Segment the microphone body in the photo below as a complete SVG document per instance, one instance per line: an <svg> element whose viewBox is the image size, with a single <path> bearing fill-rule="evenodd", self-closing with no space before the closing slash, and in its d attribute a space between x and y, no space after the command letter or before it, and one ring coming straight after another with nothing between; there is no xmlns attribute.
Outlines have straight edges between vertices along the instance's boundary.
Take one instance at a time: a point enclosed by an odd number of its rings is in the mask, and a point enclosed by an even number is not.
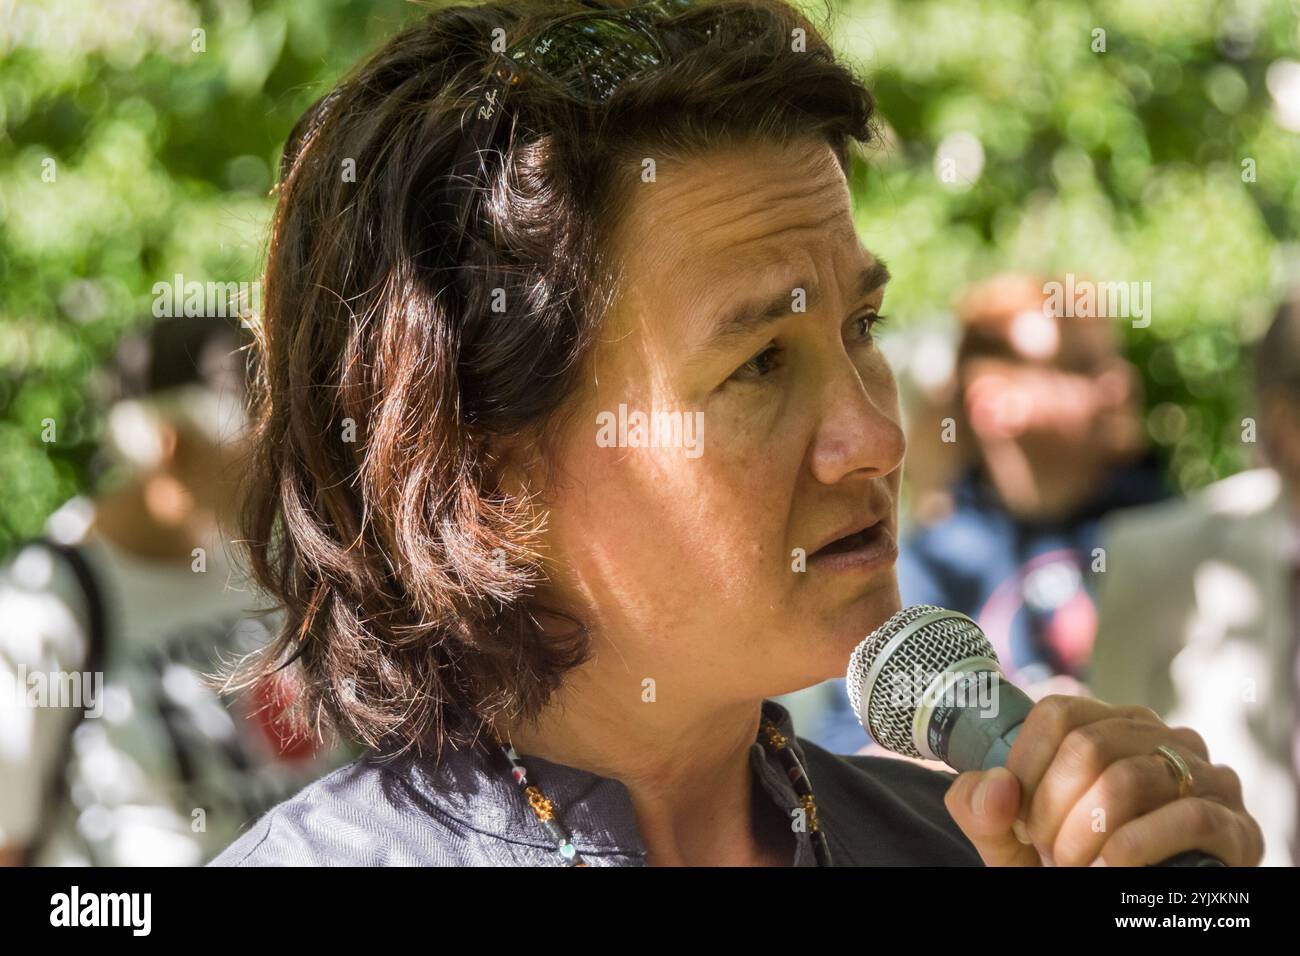
<svg viewBox="0 0 1300 956"><path fill-rule="evenodd" d="M916 605L902 610L865 639L852 656L847 677L850 703L867 732L886 749L909 756L942 761L959 772L1005 766L1012 746L1035 701L1003 676L995 651L977 624L963 614L928 605ZM1224 866L1221 860L1201 851L1187 851L1162 862L1161 866Z"/></svg>
<svg viewBox="0 0 1300 956"><path fill-rule="evenodd" d="M975 657L961 662L962 671L951 670L939 677L939 691L929 703L923 699L918 707L917 720L924 726L928 757L942 761L960 772L1005 766L1012 746L1034 702L1028 695L1005 679L995 658Z"/></svg>

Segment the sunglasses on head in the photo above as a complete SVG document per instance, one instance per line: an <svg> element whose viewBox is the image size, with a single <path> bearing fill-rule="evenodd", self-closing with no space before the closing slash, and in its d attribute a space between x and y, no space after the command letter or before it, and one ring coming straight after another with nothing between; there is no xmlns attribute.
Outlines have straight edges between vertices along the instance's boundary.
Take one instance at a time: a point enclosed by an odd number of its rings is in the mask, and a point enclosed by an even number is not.
<svg viewBox="0 0 1300 956"><path fill-rule="evenodd" d="M596 2L583 2L590 9L563 16L516 42L494 57L487 80L471 113L462 147L448 177L448 202L456 224L453 258L458 258L476 195L488 177L488 167L508 91L525 83L550 84L572 100L591 109L605 103L625 80L662 66L670 57L653 25L697 7L696 0L644 0L632 6L612 10ZM709 40L717 26L706 26L692 34L697 43Z"/></svg>

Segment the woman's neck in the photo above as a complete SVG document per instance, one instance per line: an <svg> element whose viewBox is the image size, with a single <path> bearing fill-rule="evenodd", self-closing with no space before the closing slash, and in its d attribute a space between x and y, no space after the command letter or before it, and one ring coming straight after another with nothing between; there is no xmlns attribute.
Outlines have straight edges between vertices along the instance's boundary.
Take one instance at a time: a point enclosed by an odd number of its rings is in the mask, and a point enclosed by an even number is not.
<svg viewBox="0 0 1300 956"><path fill-rule="evenodd" d="M615 779L628 787L649 865L790 865L794 851L793 830L754 780L749 753L758 736L762 701L690 706L643 701L638 693L616 696L597 681L577 674L534 724L501 728L519 752Z"/></svg>

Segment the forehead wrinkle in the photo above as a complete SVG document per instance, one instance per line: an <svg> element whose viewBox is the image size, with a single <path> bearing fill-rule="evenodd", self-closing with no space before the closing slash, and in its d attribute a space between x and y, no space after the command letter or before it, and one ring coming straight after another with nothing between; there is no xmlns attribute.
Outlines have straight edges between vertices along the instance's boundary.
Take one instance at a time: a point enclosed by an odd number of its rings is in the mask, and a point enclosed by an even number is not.
<svg viewBox="0 0 1300 956"><path fill-rule="evenodd" d="M695 176L696 182L689 182L679 187L673 200L684 205L681 213L687 216L695 216L719 206L723 207L738 202L748 206L759 203L766 207L783 203L803 202L822 193L839 195L844 181L823 181L811 176L796 183L763 183L767 188L755 193L753 181L742 177L729 177L720 171L708 176ZM700 193L712 193L713 197L704 203L694 197Z"/></svg>
<svg viewBox="0 0 1300 956"><path fill-rule="evenodd" d="M761 269L791 258L791 249L797 244L802 250L807 246L797 241L803 234L811 234L810 238L830 227L833 239L831 245L832 251L840 245L854 244L858 240L850 222L845 226L833 226L842 216L837 212L816 223L790 225L761 233L739 242L711 245L704 254L714 256L724 256L729 264L729 272L734 274L737 269Z"/></svg>
<svg viewBox="0 0 1300 956"><path fill-rule="evenodd" d="M780 203L795 203L834 210L818 222L804 224L807 229L821 228L841 214L845 223L833 233L837 241L856 242L847 184L832 151L824 144L816 144L801 156L808 174L773 185L770 179L762 182L756 193L752 176L744 175L745 168L754 169L754 161L750 153L736 154L741 160L737 175L727 175L731 161L714 162L709 173L660 178L668 189L656 197L642 193L634 204L632 215L622 220L616 236L617 245L636 249L643 266L677 269L704 256L732 255L731 250L709 241L710 233L727 231L751 217L764 225ZM757 242L771 234L761 228L730 242L743 245ZM726 206L740 203L742 212L728 219ZM722 221L707 223L711 211L716 217L720 208ZM658 233L656 242L644 242L645 236ZM821 203L811 197L825 196ZM794 224L783 229L799 228Z"/></svg>
<svg viewBox="0 0 1300 956"><path fill-rule="evenodd" d="M816 224L787 226L746 238L739 242L711 246L703 251L703 256L722 258L726 264L723 270L710 270L703 283L705 287L714 287L733 278L741 271L764 271L778 265L790 263L795 257L806 258L809 267L815 267L818 260L826 257L833 258L848 248L871 259L871 255L862 244L850 217L839 210ZM795 237L802 233L820 234L823 229L830 229L830 247L823 256L820 242L798 242ZM810 274L808 268L791 268L784 270L792 275L796 273Z"/></svg>
<svg viewBox="0 0 1300 956"><path fill-rule="evenodd" d="M739 246L782 232L801 228L818 229L848 211L837 189L828 189L822 184L815 184L813 188L783 191L780 195L763 196L741 189L702 203L689 203L693 190L687 190L670 200L663 221L684 237L695 237L707 243L709 235L737 231L745 233L741 238L730 240ZM764 229L755 229L751 222L764 225L774 219L781 220L782 205L788 207L797 203L802 207L796 221L782 225L774 232ZM819 219L812 219L814 212L831 208L830 214ZM819 202L813 198L833 192L835 199ZM711 212L719 214L714 221L709 221ZM715 181L701 186L716 187ZM708 188L707 192L716 193L716 188Z"/></svg>
<svg viewBox="0 0 1300 956"><path fill-rule="evenodd" d="M764 164L757 153L735 153L711 164L707 176L698 165L688 176L671 179L677 195L688 201L695 194L728 189L715 202L724 203L737 198L748 199L754 195L753 178L744 175L728 176L727 166L735 166L738 158L741 168ZM764 182L768 195L768 202L778 202L782 199L796 199L826 190L837 191L842 187L848 192L848 186L832 153L827 146L823 156L822 148L801 154L801 165L805 165L809 174L793 181ZM821 178L817 174L835 169L836 176ZM693 212L700 208L689 202L686 211ZM786 157L788 153L771 153L771 157ZM804 182L809 183L808 189L800 189Z"/></svg>

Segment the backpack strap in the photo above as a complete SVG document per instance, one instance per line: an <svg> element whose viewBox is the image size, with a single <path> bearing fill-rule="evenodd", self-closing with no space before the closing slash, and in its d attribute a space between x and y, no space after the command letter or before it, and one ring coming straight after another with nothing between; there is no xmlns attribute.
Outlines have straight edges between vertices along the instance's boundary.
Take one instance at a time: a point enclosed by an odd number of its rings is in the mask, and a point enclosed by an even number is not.
<svg viewBox="0 0 1300 956"><path fill-rule="evenodd" d="M106 655L107 631L107 610L103 594L96 575L83 553L77 546L41 539L35 543L58 555L73 573L86 603L87 613L86 625L87 647L82 670L92 672L102 671Z"/></svg>
<svg viewBox="0 0 1300 956"><path fill-rule="evenodd" d="M103 672L106 657L108 628L106 603L96 575L79 547L41 538L28 544L44 548L59 557L74 575L86 605L85 631L87 642L86 653L79 670L92 673ZM45 782L46 793L38 828L25 850L26 862L30 865L41 848L51 836L59 814L68 799L67 770L74 756L73 735L84 719L84 711L68 729L61 745L59 759Z"/></svg>

